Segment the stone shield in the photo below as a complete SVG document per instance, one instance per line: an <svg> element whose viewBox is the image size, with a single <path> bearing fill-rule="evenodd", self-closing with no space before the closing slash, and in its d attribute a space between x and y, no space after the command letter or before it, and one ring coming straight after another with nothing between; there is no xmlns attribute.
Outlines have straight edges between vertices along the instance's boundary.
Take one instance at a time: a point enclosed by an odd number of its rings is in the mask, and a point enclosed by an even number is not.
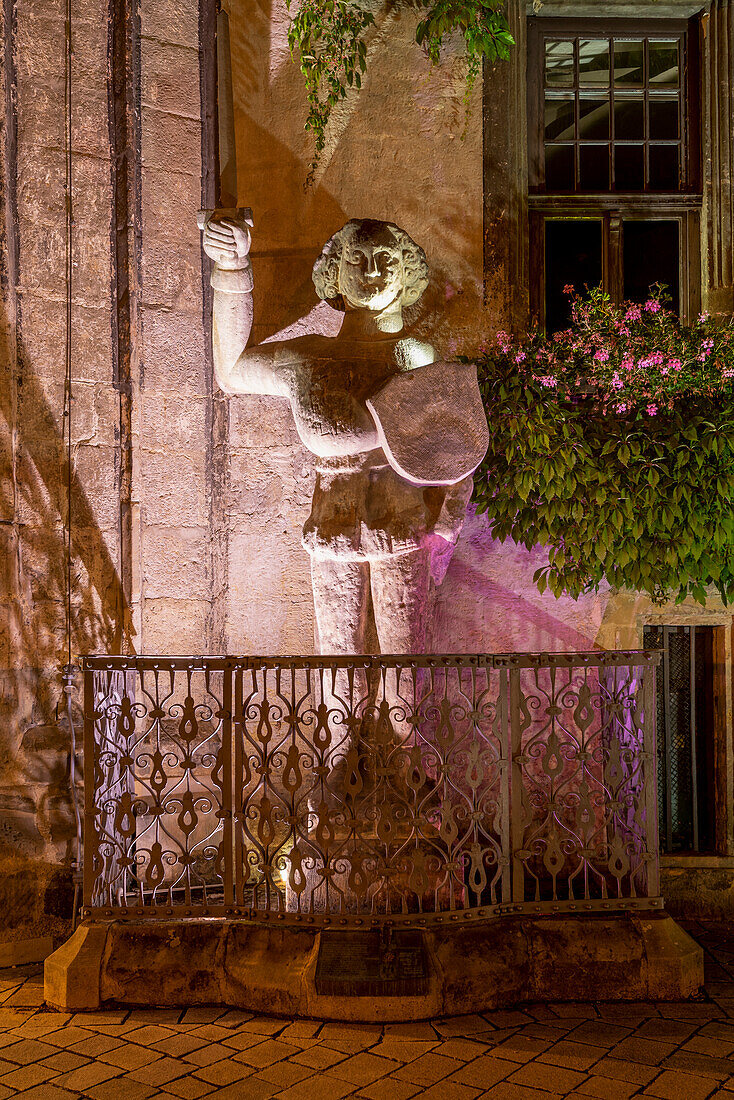
<svg viewBox="0 0 734 1100"><path fill-rule="evenodd" d="M475 363L435 362L394 376L366 402L377 427L382 446L391 465L402 477L415 484L451 485L472 474L484 457L489 444L488 425L478 385Z"/></svg>

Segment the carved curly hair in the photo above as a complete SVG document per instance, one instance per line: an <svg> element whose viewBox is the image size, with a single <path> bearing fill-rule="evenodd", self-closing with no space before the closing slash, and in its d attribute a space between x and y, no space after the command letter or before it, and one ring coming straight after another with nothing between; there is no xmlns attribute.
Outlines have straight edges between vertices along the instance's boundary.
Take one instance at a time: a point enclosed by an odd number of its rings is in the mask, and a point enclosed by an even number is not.
<svg viewBox="0 0 734 1100"><path fill-rule="evenodd" d="M313 267L312 276L317 295L335 309L345 311L346 306L339 287L339 271L342 252L346 244L361 230L375 231L386 227L390 230L397 244L402 250L404 285L401 300L402 307L407 307L418 301L428 285L428 266L425 253L406 232L393 223L368 219L352 219L327 241Z"/></svg>

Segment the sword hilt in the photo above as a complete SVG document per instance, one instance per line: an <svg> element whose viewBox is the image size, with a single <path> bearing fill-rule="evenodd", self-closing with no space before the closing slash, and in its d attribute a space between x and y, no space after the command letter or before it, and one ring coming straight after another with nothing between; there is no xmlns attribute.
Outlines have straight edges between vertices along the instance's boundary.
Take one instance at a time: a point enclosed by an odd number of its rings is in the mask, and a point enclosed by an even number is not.
<svg viewBox="0 0 734 1100"><path fill-rule="evenodd" d="M234 207L205 210L199 210L197 213L197 222L199 229L203 231L209 218L215 214L221 217L226 217L233 221L243 221L250 227L254 226L253 216L251 208Z"/></svg>

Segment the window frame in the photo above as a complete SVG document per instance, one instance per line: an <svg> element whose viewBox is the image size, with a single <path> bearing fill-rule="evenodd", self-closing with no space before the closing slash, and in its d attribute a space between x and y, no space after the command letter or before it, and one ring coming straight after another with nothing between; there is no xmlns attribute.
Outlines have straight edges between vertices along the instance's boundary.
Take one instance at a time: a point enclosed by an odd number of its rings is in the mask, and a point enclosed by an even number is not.
<svg viewBox="0 0 734 1100"><path fill-rule="evenodd" d="M554 17L528 18L528 200L530 227L530 315L541 327L545 328L545 225L548 220L590 219L602 221L602 287L616 301L622 300L623 221L628 220L676 220L679 224L679 276L681 321L689 325L701 309L701 262L700 219L702 203L701 100L701 39L699 18L593 19ZM551 192L543 190L544 136L544 39L547 35L602 37L681 37L683 45L683 106L681 122L685 190L660 192Z"/></svg>

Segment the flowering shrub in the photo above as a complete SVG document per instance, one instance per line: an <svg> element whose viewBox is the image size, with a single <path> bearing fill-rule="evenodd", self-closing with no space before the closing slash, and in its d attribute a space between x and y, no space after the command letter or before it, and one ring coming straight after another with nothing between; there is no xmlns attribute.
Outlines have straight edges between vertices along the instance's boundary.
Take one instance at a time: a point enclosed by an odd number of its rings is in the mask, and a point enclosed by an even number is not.
<svg viewBox="0 0 734 1100"><path fill-rule="evenodd" d="M646 592L657 601L690 594L703 603L707 585L714 585L726 602L734 593L734 323L718 324L703 314L691 328L683 328L657 293L645 304L616 306L599 290L572 301L572 327L549 338L536 331L518 342L499 332L496 344L479 359L479 378L491 431L490 451L476 474L474 499L480 511L489 513L493 535L531 547L541 544L548 549L549 563L534 574L539 589L574 596L597 589L604 578L612 585Z"/></svg>

